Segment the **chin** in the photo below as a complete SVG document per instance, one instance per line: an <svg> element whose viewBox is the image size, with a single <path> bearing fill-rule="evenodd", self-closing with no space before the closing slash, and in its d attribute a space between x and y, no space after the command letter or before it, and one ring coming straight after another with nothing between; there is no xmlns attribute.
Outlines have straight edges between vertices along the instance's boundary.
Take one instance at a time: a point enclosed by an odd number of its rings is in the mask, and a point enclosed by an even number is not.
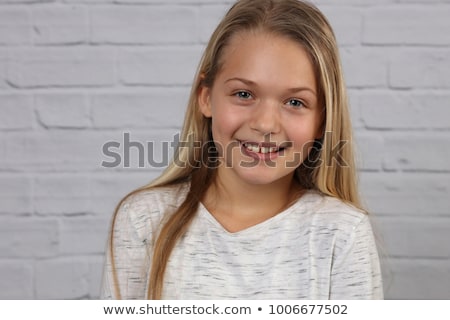
<svg viewBox="0 0 450 320"><path fill-rule="evenodd" d="M247 172L240 174L241 179L247 183L253 185L258 185L260 186L267 185L278 182L283 179L289 179L293 178L291 173L289 173L282 175L276 174L278 175L270 174L263 174L260 172L255 172L251 174Z"/></svg>

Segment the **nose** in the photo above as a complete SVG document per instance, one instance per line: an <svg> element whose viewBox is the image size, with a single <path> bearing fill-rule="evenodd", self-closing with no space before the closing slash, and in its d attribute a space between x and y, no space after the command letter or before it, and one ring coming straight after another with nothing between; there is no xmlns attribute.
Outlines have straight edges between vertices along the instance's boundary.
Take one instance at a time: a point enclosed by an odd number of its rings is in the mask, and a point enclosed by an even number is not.
<svg viewBox="0 0 450 320"><path fill-rule="evenodd" d="M274 134L279 132L281 127L280 118L280 109L279 104L274 101L267 101L261 100L259 104L255 106L253 114L251 116L250 125L251 129L256 131L264 135L270 134Z"/></svg>

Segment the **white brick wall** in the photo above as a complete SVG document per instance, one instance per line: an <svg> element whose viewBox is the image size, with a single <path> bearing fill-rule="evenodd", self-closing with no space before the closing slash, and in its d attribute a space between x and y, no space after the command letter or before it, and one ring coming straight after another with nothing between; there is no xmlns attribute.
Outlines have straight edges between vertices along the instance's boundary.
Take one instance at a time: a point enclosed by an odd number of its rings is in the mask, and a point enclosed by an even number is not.
<svg viewBox="0 0 450 320"><path fill-rule="evenodd" d="M0 10L0 44L5 45L30 45L32 37L31 20L31 14L29 9L25 7L2 7Z"/></svg>
<svg viewBox="0 0 450 320"><path fill-rule="evenodd" d="M86 8L78 6L60 6L52 4L35 7L32 11L33 19L33 37L35 45L49 45L53 44L58 45L68 45L73 44L86 43L88 39L89 29L89 22Z"/></svg>
<svg viewBox="0 0 450 320"><path fill-rule="evenodd" d="M101 163L110 159L102 155L102 145L109 141L123 142L123 132L129 132L131 141L154 142L156 159L162 159L161 141L171 141L180 127L191 82L202 50L210 34L232 0L53 0L0 0L0 299L70 299L98 297L104 249L112 210L122 195L156 177L161 168L138 168L137 148L131 151L130 168L102 168ZM351 101L361 175L361 190L374 222L385 258L383 262L387 298L414 299L450 299L450 0L315 0L334 26L339 43Z"/></svg>
<svg viewBox="0 0 450 320"><path fill-rule="evenodd" d="M17 47L11 47L7 67L6 81L14 88L36 88L69 87L98 87L102 86L109 87L113 86L116 82L115 75L115 52L112 48L89 46L45 47L35 47L27 48Z"/></svg>

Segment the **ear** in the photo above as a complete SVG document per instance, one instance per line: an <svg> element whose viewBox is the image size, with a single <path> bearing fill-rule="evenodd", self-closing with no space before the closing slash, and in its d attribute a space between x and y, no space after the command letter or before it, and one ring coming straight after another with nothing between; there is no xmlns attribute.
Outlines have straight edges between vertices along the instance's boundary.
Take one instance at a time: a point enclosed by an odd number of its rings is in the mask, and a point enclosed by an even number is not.
<svg viewBox="0 0 450 320"><path fill-rule="evenodd" d="M210 118L212 117L211 105L210 92L210 88L203 86L202 85L198 91L198 96L197 98L200 109L200 110L205 117Z"/></svg>

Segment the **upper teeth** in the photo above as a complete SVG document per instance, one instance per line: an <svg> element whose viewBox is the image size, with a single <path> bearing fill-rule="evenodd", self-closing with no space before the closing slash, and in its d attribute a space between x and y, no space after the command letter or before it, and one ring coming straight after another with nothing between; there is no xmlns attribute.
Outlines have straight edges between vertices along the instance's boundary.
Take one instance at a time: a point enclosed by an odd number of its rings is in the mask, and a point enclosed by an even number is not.
<svg viewBox="0 0 450 320"><path fill-rule="evenodd" d="M255 144L245 143L244 142L244 147L248 149L250 151L257 153L261 153L265 154L268 153L277 152L279 148L275 147L261 147Z"/></svg>

